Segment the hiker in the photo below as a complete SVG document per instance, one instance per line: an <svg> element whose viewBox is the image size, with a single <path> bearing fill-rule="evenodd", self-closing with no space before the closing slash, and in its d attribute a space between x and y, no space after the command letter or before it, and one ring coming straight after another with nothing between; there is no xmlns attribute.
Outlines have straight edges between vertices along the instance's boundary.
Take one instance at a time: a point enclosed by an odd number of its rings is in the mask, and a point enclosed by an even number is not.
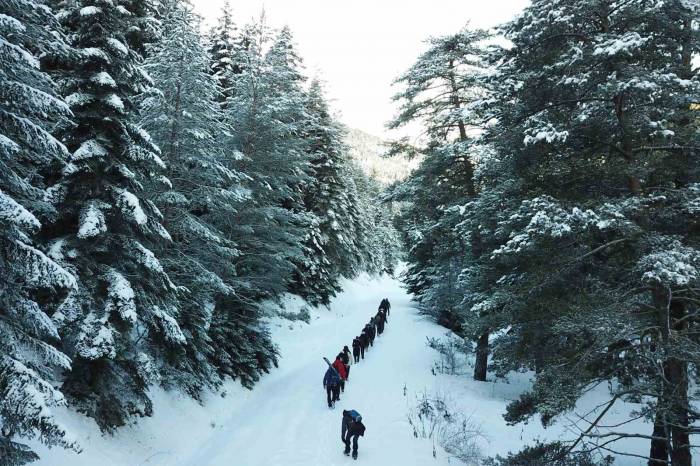
<svg viewBox="0 0 700 466"><path fill-rule="evenodd" d="M340 392L344 392L345 381L347 377L347 374L345 368L345 364L343 363L342 356L343 353L339 353L336 358L332 366L336 369L340 377Z"/></svg>
<svg viewBox="0 0 700 466"><path fill-rule="evenodd" d="M360 348L361 344L359 336L354 338L352 343L353 351L354 362L359 364L360 356L360 352L361 352Z"/></svg>
<svg viewBox="0 0 700 466"><path fill-rule="evenodd" d="M327 394L327 399L328 407L332 409L335 405L335 401L339 401L340 385L340 376L335 367L329 366L324 376L323 381L323 386L326 390Z"/></svg>
<svg viewBox="0 0 700 466"><path fill-rule="evenodd" d="M350 367L352 363L352 358L351 353L347 345L345 345L341 354L343 355L342 360L345 365L346 371L346 380L349 380L350 368Z"/></svg>
<svg viewBox="0 0 700 466"><path fill-rule="evenodd" d="M370 346L373 346L374 341L376 336L376 332L375 321L371 319L370 323L368 323L366 327L368 332Z"/></svg>
<svg viewBox="0 0 700 466"><path fill-rule="evenodd" d="M377 330L378 334L384 333L383 332L384 328L384 324L383 315L382 311L378 311L377 315L375 317L375 321L377 324Z"/></svg>
<svg viewBox="0 0 700 466"><path fill-rule="evenodd" d="M378 310L380 311L384 311L385 316L390 314L390 308L391 306L389 301L388 298L384 298L381 302L379 307Z"/></svg>
<svg viewBox="0 0 700 466"><path fill-rule="evenodd" d="M341 439L345 445L344 454L349 455L351 450L350 449L351 439L352 441L352 455L353 459L357 459L358 453L358 436L364 436L365 431L365 427L362 423L362 417L356 410L343 410L343 414L341 426Z"/></svg>
<svg viewBox="0 0 700 466"><path fill-rule="evenodd" d="M365 329L363 329L359 338L360 342L361 357L363 360L365 356L365 352L368 346L369 342L369 338Z"/></svg>

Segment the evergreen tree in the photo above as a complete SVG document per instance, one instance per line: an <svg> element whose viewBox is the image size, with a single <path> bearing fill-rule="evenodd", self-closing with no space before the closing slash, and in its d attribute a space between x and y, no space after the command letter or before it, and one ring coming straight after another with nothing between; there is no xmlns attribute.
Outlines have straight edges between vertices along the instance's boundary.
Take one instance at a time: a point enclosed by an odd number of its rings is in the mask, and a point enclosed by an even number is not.
<svg viewBox="0 0 700 466"><path fill-rule="evenodd" d="M235 160L224 151L221 141L230 136L230 131L223 122L223 114L218 105L217 81L208 73L209 57L202 45L198 31L198 18L193 14L189 2L179 1L172 5L164 20L164 35L144 64L158 89L142 101L142 124L162 149L172 187L158 195L156 203L164 216L164 225L172 235L175 247L163 250L164 266L173 281L187 290L181 297L181 324L187 339L187 366L183 368L179 384L196 396L203 386L219 383L216 349L210 334L214 315L229 314L237 327L248 329L242 336L238 330L232 335L222 332L221 337L230 341L247 338L241 342L260 352L260 359L238 361L245 366L244 374L265 370L275 361L273 346L265 334L254 329L260 325L255 316L237 322L235 317L241 305L236 298L238 290L244 288L237 274L235 264L240 253L229 226L229 219L236 215L238 206L250 196L241 183L246 177L235 170ZM232 360L239 358L239 352L227 355ZM241 376L240 372L229 375Z"/></svg>
<svg viewBox="0 0 700 466"><path fill-rule="evenodd" d="M651 438L650 464L690 465L689 424L697 418L688 389L690 368L697 364L693 290L697 281L698 240L691 206L697 201L699 131L687 107L698 93L697 70L693 70L690 57L698 51L698 30L691 25L697 12L681 2L562 2L537 1L505 29L513 45L505 54L499 75L498 123L488 136L499 152L491 168L500 173L484 191L502 199L488 232L488 270L475 268L470 277L492 276L490 295L473 296L472 308L490 308L490 325L506 330L495 341L494 362L503 371L526 368L538 371L533 389L508 408L507 420L517 423L539 412L545 424L574 405L586 390L608 380L612 395L602 415L618 400L641 403L639 412L655 425ZM463 234L474 234L478 224L475 214ZM476 208L485 211L486 198ZM588 431L578 440L591 440Z"/></svg>
<svg viewBox="0 0 700 466"><path fill-rule="evenodd" d="M43 54L65 54L67 50L51 12L42 2L30 0L13 0L0 3L0 428L0 456L3 464L21 465L39 458L27 447L17 442L18 438L37 438L47 445L78 449L77 445L52 415L51 407L66 405L63 394L53 386L56 371L71 369L71 359L60 350L60 335L50 317L62 294L75 286L75 278L40 249L36 242L36 235L43 223L57 215L53 207L46 199L47 187L44 175L53 166L63 164L68 156L67 149L48 132L53 123L71 114L69 108L56 94L53 82L40 68L39 56Z"/></svg>
<svg viewBox="0 0 700 466"><path fill-rule="evenodd" d="M124 5L131 13L134 19L130 25L129 30L124 33L130 48L138 53L144 58L147 53L147 48L148 44L158 41L163 31L161 19L165 4L170 0L125 0Z"/></svg>
<svg viewBox="0 0 700 466"><path fill-rule="evenodd" d="M348 169L347 150L343 142L344 130L331 115L319 80L313 80L310 86L305 107L308 118L302 136L307 144L313 176L304 193L304 205L306 210L315 216L306 245L305 259L299 266L295 285L292 289L308 299L313 304L328 304L331 297L341 290L338 280L341 276L352 277L358 272L362 258L359 250L362 246L354 243L357 233L358 212L357 193Z"/></svg>
<svg viewBox="0 0 700 466"><path fill-rule="evenodd" d="M64 391L81 411L95 418L100 426L107 429L122 425L130 415L151 415L152 407L146 389L169 371L170 358L181 353L186 340L178 324L177 290L154 252L172 240L162 223L162 215L153 202L145 197L145 187L157 179L166 184L171 183L162 174L165 165L149 135L135 125L135 97L151 85L142 69L140 56L131 47L127 35L140 21L128 2L106 2L98 0L82 0L67 4L60 17L71 38L75 53L67 62L56 64L64 95L74 115L74 123L61 129L61 136L71 155L54 194L59 206L59 217L44 233L51 242L52 257L74 273L79 283L53 317L59 328L73 365L63 384Z"/></svg>
<svg viewBox="0 0 700 466"><path fill-rule="evenodd" d="M233 81L236 75L241 73L241 57L237 54L238 46L236 39L237 29L232 17L230 2L226 0L216 24L212 29L208 38L208 50L211 57L210 71L216 81L220 91L219 101L225 108L227 100L231 97L233 90Z"/></svg>
<svg viewBox="0 0 700 466"><path fill-rule="evenodd" d="M361 262L361 270L376 274L388 273L393 274L396 266L403 258L401 252L401 239L397 230L394 225L394 214L389 203L386 198L385 187L381 186L379 182L368 176L356 164L350 164L346 170L353 183L348 185L347 190L350 199L354 199L355 209L358 213L357 224L354 228L354 240Z"/></svg>
<svg viewBox="0 0 700 466"><path fill-rule="evenodd" d="M242 42L249 45L239 53L245 70L236 79L230 106L227 110L227 120L234 130L229 151L242 158L236 166L249 177L246 185L251 191L251 199L242 205L233 223L234 234L238 241L241 254L237 263L239 275L247 280L250 291L256 299L275 296L285 291L295 269L294 264L300 262L306 230L312 221L303 209L302 186L309 181L309 164L304 142L300 136L304 120L304 94L301 85L296 54L288 55L288 42L271 43L270 33L262 17L261 21L247 25L243 33Z"/></svg>
<svg viewBox="0 0 700 466"><path fill-rule="evenodd" d="M460 306L464 292L459 283L459 274L463 267L466 256L478 254L478 239L472 236L472 244L466 244L462 238L453 231L460 217L451 214L450 207L463 204L476 195L477 187L474 177L474 166L482 151L477 141L478 131L483 125L483 104L488 95L483 83L486 72L484 41L490 37L485 31L464 29L455 34L430 39L428 50L420 56L414 65L396 81L405 88L393 98L401 104L399 113L388 127L398 128L411 123L420 123L424 129L424 144L417 147L407 147L407 141L400 141L394 145L393 152L407 151L422 154L424 158L420 168L395 195L397 200L411 200L412 208L405 214L415 226L414 237L409 250L409 267L406 279L410 289L421 303L423 311L434 316L438 322L462 334L468 329L461 324L465 320ZM477 361L474 372L475 380L485 380L490 328L471 325L468 336L477 341Z"/></svg>

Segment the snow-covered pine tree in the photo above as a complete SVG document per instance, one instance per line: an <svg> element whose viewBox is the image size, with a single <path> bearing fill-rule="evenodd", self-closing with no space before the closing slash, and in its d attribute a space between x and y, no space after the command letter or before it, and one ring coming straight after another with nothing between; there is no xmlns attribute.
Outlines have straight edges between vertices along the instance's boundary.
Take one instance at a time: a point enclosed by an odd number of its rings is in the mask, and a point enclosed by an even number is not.
<svg viewBox="0 0 700 466"><path fill-rule="evenodd" d="M356 221L354 238L360 259L362 270L375 274L389 273L393 274L396 266L402 259L401 253L402 243L399 234L394 225L394 215L391 209L391 205L385 198L385 187L373 178L365 174L361 168L354 163L350 163L345 169L346 176L353 181L347 187L348 195L352 201L359 216Z"/></svg>
<svg viewBox="0 0 700 466"><path fill-rule="evenodd" d="M347 149L343 142L344 130L330 113L321 84L318 80L313 80L308 91L305 107L307 118L301 136L306 141L313 175L313 179L304 188L304 208L314 215L314 223L309 230L304 261L298 265L299 269L291 289L307 299L313 304L328 304L330 299L340 290L338 280L341 276L352 277L358 272L362 261L362 254L354 240L358 237L356 189L348 171Z"/></svg>
<svg viewBox="0 0 700 466"><path fill-rule="evenodd" d="M237 262L239 275L249 281L249 290L256 298L273 296L285 291L295 269L294 263L302 259L302 247L308 226L312 222L302 205L302 186L310 180L308 158L303 140L300 136L304 120L304 93L300 83L301 73L289 66L297 66L298 57L287 55L287 43L270 44L270 32L263 19L245 27L240 40L247 47L238 51L244 69L234 82L231 104L226 111L227 120L233 131L231 145L227 150L242 157L236 166L249 177L247 184L252 194L251 200L243 205L231 224L242 254Z"/></svg>
<svg viewBox="0 0 700 466"><path fill-rule="evenodd" d="M245 288L245 284L239 282L235 265L240 252L228 226L230 218L236 215L238 206L249 197L249 192L241 186L245 176L235 171L235 158L223 150L230 131L224 123L222 111L218 104L219 94L216 81L208 72L210 59L201 41L198 28L199 22L189 2L181 0L169 4L164 17L163 37L150 53L144 65L157 89L142 100L142 124L162 150L162 156L168 166L167 174L173 186L157 196L156 202L164 217L163 223L173 237L174 248L168 248L162 252L164 267L174 282L186 288L180 300L180 322L187 339L187 367L182 368L179 384L196 397L203 386L219 383L216 351L210 335L213 314L229 314L234 320L237 312L236 290ZM248 338L247 343L254 348L260 348L260 359L244 360L241 364L250 364L245 372L230 375L240 376L269 368L275 362L273 346L267 335L256 331L259 324L254 316L236 323L248 333L227 335L225 331L219 331L222 339ZM233 353L228 356L234 360L237 356Z"/></svg>
<svg viewBox="0 0 700 466"><path fill-rule="evenodd" d="M51 12L43 2L31 0L12 0L0 3L0 459L3 465L21 465L35 460L38 456L17 440L36 438L48 446L59 446L78 449L77 445L52 415L51 407L65 405L65 398L54 386L56 371L71 369L71 359L60 350L59 333L50 316L61 296L75 285L75 278L38 248L35 238L43 223L57 214L51 204L45 201L46 189L44 176L53 166L61 166L68 157L67 149L48 132L59 119L71 116L68 106L57 96L53 82L40 68L39 57L43 54L62 54L66 52L62 36Z"/></svg>
<svg viewBox="0 0 700 466"><path fill-rule="evenodd" d="M405 187L396 192L397 199L411 201L411 208L404 214L414 226L416 244L409 244L409 266L406 278L411 290L420 302L424 311L435 317L437 321L462 334L461 290L458 276L468 256L477 254L477 244L466 244L461 236L455 233L454 228L459 221L458 216L449 214L451 206L464 204L478 192L474 177L474 166L481 150L475 139L484 123L482 106L487 95L482 82L486 75L485 50L484 42L490 37L486 31L464 28L455 34L429 39L428 50L421 55L413 66L395 81L404 87L393 99L400 103L399 115L388 125L393 129L412 123L421 123L425 133L424 141L416 147L403 140L395 144L393 152L419 152L424 158L421 168L411 176ZM477 361L474 372L475 380L485 380L488 349L489 329L470 326L469 337L477 341ZM418 195L406 197L410 193Z"/></svg>
<svg viewBox="0 0 700 466"><path fill-rule="evenodd" d="M219 17L216 24L209 33L208 42L208 51L211 57L210 68L210 72L215 79L220 91L219 102L225 109L227 100L230 98L233 91L233 81L236 75L241 73L241 69L242 57L236 53L240 48L236 41L237 29L231 13L230 1L226 0L223 6Z"/></svg>
<svg viewBox="0 0 700 466"><path fill-rule="evenodd" d="M126 33L127 42L130 48L138 53L144 58L147 54L147 48L148 44L156 42L163 32L161 19L165 5L170 0L124 0L124 6L131 12L133 19L129 29Z"/></svg>
<svg viewBox="0 0 700 466"><path fill-rule="evenodd" d="M151 415L152 407L147 392L149 385L159 380L166 367L178 359L186 340L177 322L178 312L177 291L154 252L172 240L162 223L162 215L152 201L146 198L144 189L156 179L167 185L171 182L162 175L165 165L148 134L132 122L136 120L135 96L145 91L151 84L141 67L141 58L130 46L126 34L141 21L132 11L129 1L80 0L66 3L59 16L71 39L75 52L69 60L55 64L65 98L74 114L73 123L60 129L61 139L71 153L69 163L62 172L60 183L52 193L58 204L59 217L44 232L51 245L51 257L73 272L78 280L77 286L53 316L74 364L63 384L63 390L80 410L93 417L104 430L123 425L130 415Z"/></svg>
<svg viewBox="0 0 700 466"><path fill-rule="evenodd" d="M489 307L500 316L502 330L494 345L494 362L507 370L526 368L538 371L533 389L508 408L507 420L517 423L539 413L545 423L574 406L580 396L592 387L609 381L610 399L601 414L579 438L595 448L596 434L592 431L618 399L640 403L638 413L654 424L653 432L632 433L651 440L649 463L691 466L690 425L698 416L689 387L690 368L698 365L695 291L698 285L700 257L694 207L698 201L700 139L697 120L687 110L700 91L698 75L690 60L700 49L696 9L685 2L593 2L537 0L505 30L514 47L506 52L498 78L500 83L498 124L489 131L501 162L494 164L507 174L491 184L488 191L511 199L496 216L489 253L491 265L502 277L493 283L491 295L472 303L472 307ZM607 437L600 448L611 448L620 436Z"/></svg>

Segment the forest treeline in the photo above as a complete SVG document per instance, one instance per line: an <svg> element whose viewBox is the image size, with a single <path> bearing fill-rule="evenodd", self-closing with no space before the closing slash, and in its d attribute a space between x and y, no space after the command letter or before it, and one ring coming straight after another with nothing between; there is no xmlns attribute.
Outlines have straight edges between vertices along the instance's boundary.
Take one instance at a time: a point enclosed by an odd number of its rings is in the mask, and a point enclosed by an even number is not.
<svg viewBox="0 0 700 466"><path fill-rule="evenodd" d="M534 386L506 409L505 420L516 425L537 415L545 426L574 408L579 399L599 385L609 389L610 398L585 420L570 443L534 446L494 464L593 465L589 452L637 455L650 465L691 466L691 436L697 433L700 346L700 115L692 104L700 101L700 75L696 59L700 51L699 4L681 0L534 0L518 18L490 32L466 28L454 34L431 39L413 66L397 79L399 111L390 128L421 124L422 138L395 141L393 152L423 156L421 166L407 181L392 187L392 199L405 202L400 221L410 253L406 283L425 313L475 344L475 380L506 376L510 371L533 371ZM607 430L606 414L621 401L635 404L632 419ZM616 442L630 437L650 442L649 455L619 449ZM630 431L626 423L646 419L649 431Z"/></svg>
<svg viewBox="0 0 700 466"><path fill-rule="evenodd" d="M376 201L382 188L349 161L343 140L345 131L329 109L320 80L308 80L289 29L268 28L264 19L236 26L227 4L214 28L205 32L189 0L0 0L0 463L19 466L37 458L21 440L35 438L47 445L80 450L80 446L52 415L52 407L67 405L93 418L106 432L123 425L134 417L153 414L149 388L157 385L196 397L231 377L250 387L277 363L277 351L264 322L262 302L292 291L314 304L327 304L340 288L339 280L366 271L389 271L397 259L399 239L383 206Z"/></svg>

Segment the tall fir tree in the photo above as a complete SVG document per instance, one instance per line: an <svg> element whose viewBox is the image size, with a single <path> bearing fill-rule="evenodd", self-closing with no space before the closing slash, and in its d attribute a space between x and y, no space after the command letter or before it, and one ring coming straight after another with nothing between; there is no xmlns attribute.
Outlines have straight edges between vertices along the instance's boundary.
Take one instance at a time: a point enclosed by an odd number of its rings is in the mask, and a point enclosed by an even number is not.
<svg viewBox="0 0 700 466"><path fill-rule="evenodd" d="M343 142L344 130L330 113L320 82L315 79L310 85L305 105L307 120L301 135L307 143L313 177L304 190L304 206L314 217L313 225L309 230L304 261L299 266L294 290L314 304L328 304L330 299L340 290L339 281L340 276L353 277L359 270L363 260L359 245L354 242L358 235L358 208L357 193L348 169L347 150Z"/></svg>
<svg viewBox="0 0 700 466"><path fill-rule="evenodd" d="M220 91L218 99L221 105L225 108L232 95L235 76L242 72L242 57L237 53L240 49L240 44L237 43L237 28L233 19L230 2L227 0L224 4L216 24L209 33L208 40L208 51L211 58L210 67L210 72L216 81Z"/></svg>
<svg viewBox="0 0 700 466"><path fill-rule="evenodd" d="M681 2L562 2L536 2L505 29L514 46L505 52L498 78L500 91L495 115L499 123L488 132L498 154L488 163L495 175L485 190L489 195L478 209L497 196L500 200L487 233L487 274L494 278L489 295L473 296L472 309L487 308L489 324L504 330L494 342L494 363L502 371L526 368L537 371L534 388L509 407L506 419L516 423L539 413L545 425L553 422L554 417L574 407L580 396L592 387L608 381L611 395L594 426L618 400L639 403L639 414L655 425L652 433L635 433L651 440L649 464L690 465L690 423L697 418L688 388L690 369L696 365L693 294L697 281L697 235L691 207L696 201L698 137L697 122L687 110L698 92L698 80L689 58L698 51L698 31L692 24L697 11ZM598 442L589 429L573 445L586 440L596 447L614 450L615 434ZM463 234L472 235L481 224L472 212Z"/></svg>
<svg viewBox="0 0 700 466"><path fill-rule="evenodd" d="M241 305L237 298L238 290L244 288L237 273L235 264L240 252L229 226L229 219L237 214L238 206L249 199L249 191L242 186L245 176L235 170L235 158L225 152L223 142L231 135L225 124L223 113L218 104L219 93L216 80L208 72L210 58L203 46L198 30L199 21L188 2L178 1L169 6L164 19L164 35L144 64L157 89L142 100L142 124L162 149L172 186L158 195L156 202L164 216L164 224L173 237L174 247L163 251L164 265L174 282L187 288L180 301L182 327L188 340L186 365L181 374L180 384L196 397L204 386L221 383L217 352L222 351L213 344L211 335L214 316L228 314L237 328L246 328L248 333L228 335L223 331L220 336L232 342L237 339L260 357L238 361L245 370L228 374L250 382L254 377L247 375L266 370L276 361L274 347L265 332L256 331L257 327L263 328L254 314L236 322L236 315ZM237 350L226 355L231 360L237 360L242 352Z"/></svg>
<svg viewBox="0 0 700 466"><path fill-rule="evenodd" d="M411 290L422 304L422 309L435 317L438 322L477 341L477 361L474 371L474 379L485 381L488 355L489 327L463 327L464 317L460 304L463 291L460 285L459 275L467 255L478 254L478 237L472 237L472 244L465 243L453 230L459 220L449 209L475 198L478 188L474 178L475 164L482 150L478 142L478 131L483 128L483 107L488 95L482 80L487 75L484 43L490 36L486 31L464 28L455 34L429 39L427 51L422 54L411 68L397 79L396 83L404 87L393 99L400 103L399 113L388 127L394 129L418 122L425 130L418 147L407 147L406 139L394 144L393 152L407 151L422 154L424 159L419 170L413 174L405 187L396 192L396 199L412 199L412 193L417 195L411 204L413 208L404 213L416 227L409 254L409 268L406 278ZM439 183L437 190L433 185L436 179Z"/></svg>
<svg viewBox="0 0 700 466"><path fill-rule="evenodd" d="M77 286L54 315L73 365L63 384L64 391L80 410L93 417L104 430L123 425L130 415L151 415L152 407L147 391L150 384L157 382L172 369L171 358L181 353L186 340L178 324L178 292L154 252L172 240L162 223L162 215L153 202L145 197L145 187L155 179L167 185L171 182L162 175L165 165L149 135L133 123L136 118L135 97L152 85L141 67L141 58L127 34L146 20L130 10L131 2L90 0L67 3L60 17L75 50L71 59L55 65L64 95L74 115L73 122L59 132L71 155L54 195L60 215L43 233L51 243L52 257L74 273L78 280Z"/></svg>
<svg viewBox="0 0 700 466"><path fill-rule="evenodd" d="M230 106L226 111L227 120L233 129L233 136L228 150L241 158L236 167L248 176L247 186L251 192L251 200L243 205L235 218L234 227L242 253L237 263L240 275L249 281L250 291L259 298L275 296L285 291L295 269L294 263L302 259L302 248L306 229L311 222L302 205L302 186L310 180L308 158L300 134L304 120L304 94L301 85L301 72L296 69L298 58L294 52L291 56L284 42L271 43L272 37L263 17L260 21L246 25L240 41L248 45L239 51L244 70L235 81Z"/></svg>
<svg viewBox="0 0 700 466"><path fill-rule="evenodd" d="M50 221L57 213L47 199L47 186L45 176L53 166L61 166L69 156L66 148L49 133L51 126L61 119L70 116L69 108L57 95L53 82L40 68L39 57L44 54L65 55L67 50L58 26L49 9L41 1L13 0L0 3L0 428L0 460L6 465L23 465L39 457L17 440L37 438L46 445L78 449L77 445L53 416L52 407L66 405L63 394L54 387L56 371L71 369L71 360L60 348L59 332L50 317L62 295L75 286L75 277L45 254L37 245L36 236L44 221Z"/></svg>

